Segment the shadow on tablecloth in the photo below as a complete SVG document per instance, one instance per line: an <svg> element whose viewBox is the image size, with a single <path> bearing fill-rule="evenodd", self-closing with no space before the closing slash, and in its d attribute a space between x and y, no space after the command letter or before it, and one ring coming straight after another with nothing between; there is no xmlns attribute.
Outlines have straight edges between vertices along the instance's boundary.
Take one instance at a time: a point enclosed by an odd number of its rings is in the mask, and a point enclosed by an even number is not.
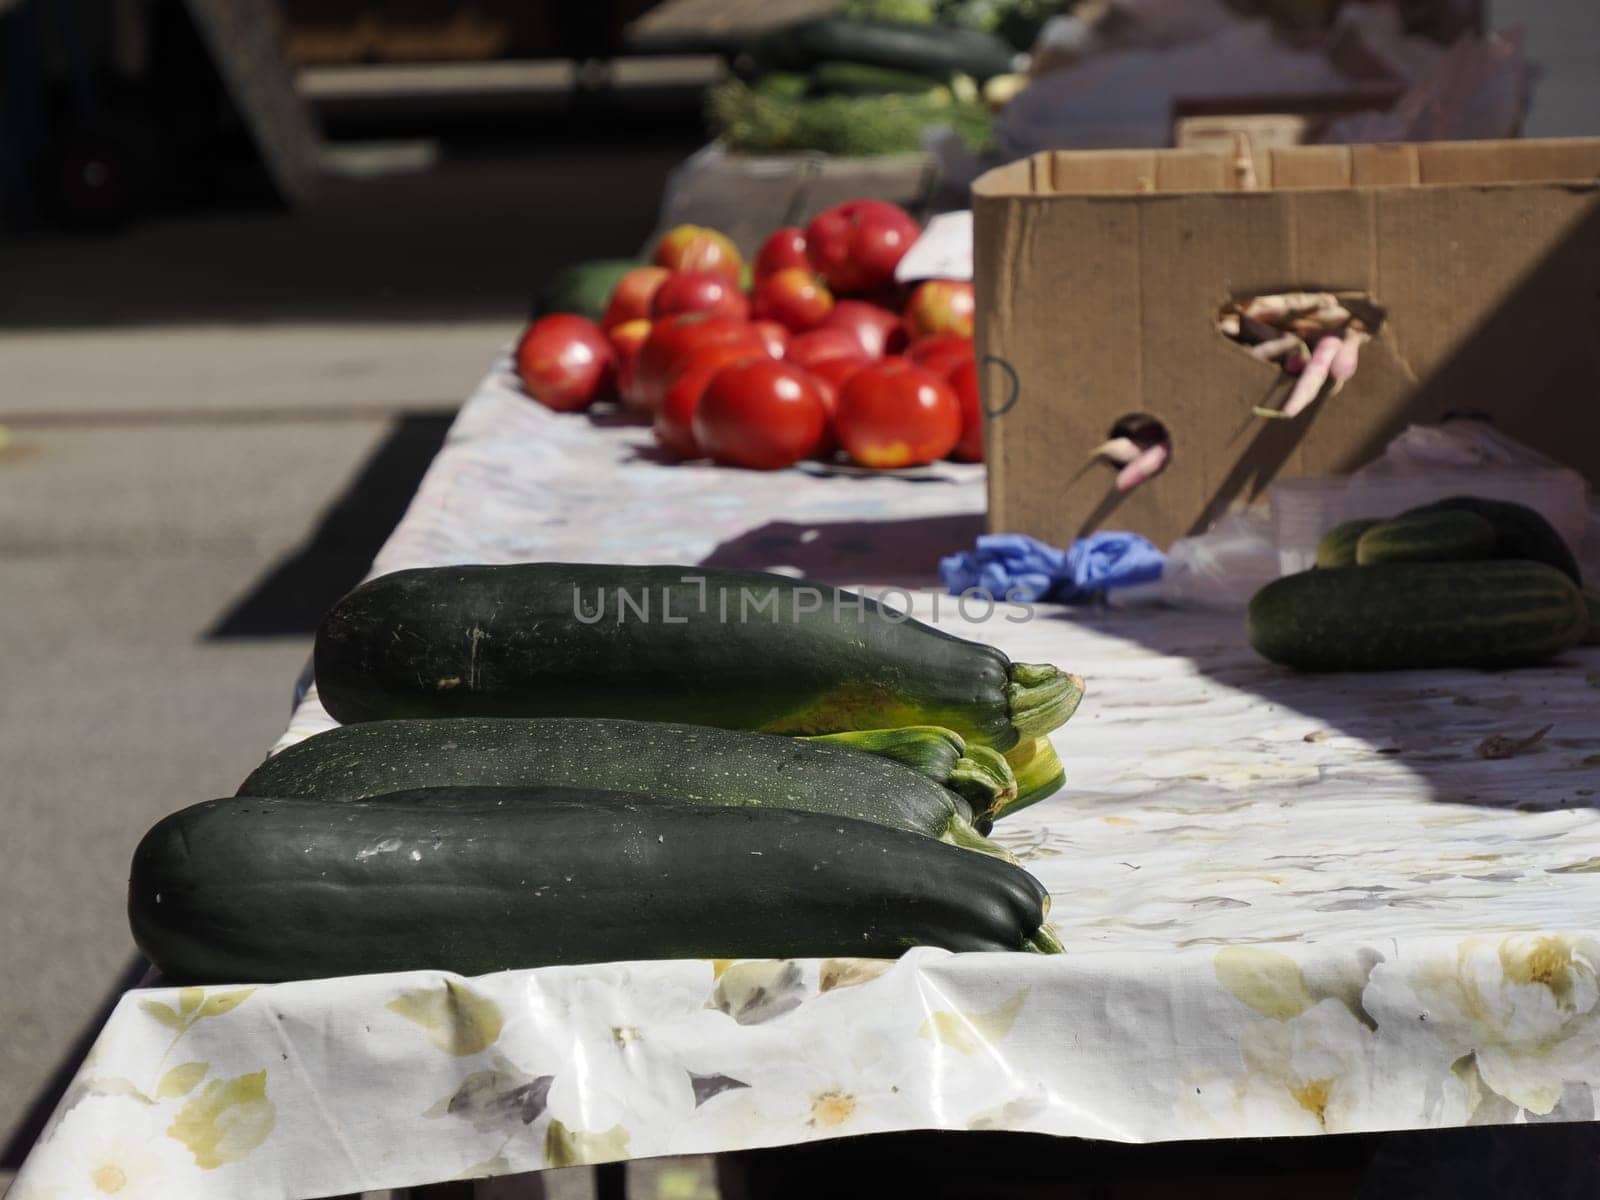
<svg viewBox="0 0 1600 1200"><path fill-rule="evenodd" d="M937 587L939 558L970 546L983 529L982 514L959 514L878 521L804 522L771 521L719 545L700 562L699 566L743 570L781 570L823 583L844 587L875 585L910 587Z"/></svg>

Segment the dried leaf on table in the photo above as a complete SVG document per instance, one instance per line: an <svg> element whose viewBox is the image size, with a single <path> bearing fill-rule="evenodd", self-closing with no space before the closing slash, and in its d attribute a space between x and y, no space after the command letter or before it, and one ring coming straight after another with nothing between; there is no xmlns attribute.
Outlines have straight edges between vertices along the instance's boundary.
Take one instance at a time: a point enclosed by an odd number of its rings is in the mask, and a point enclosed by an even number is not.
<svg viewBox="0 0 1600 1200"><path fill-rule="evenodd" d="M1530 750L1542 741L1553 725L1546 725L1525 738L1517 738L1499 734L1491 735L1480 742L1476 748L1476 754L1481 758L1494 760L1510 758Z"/></svg>

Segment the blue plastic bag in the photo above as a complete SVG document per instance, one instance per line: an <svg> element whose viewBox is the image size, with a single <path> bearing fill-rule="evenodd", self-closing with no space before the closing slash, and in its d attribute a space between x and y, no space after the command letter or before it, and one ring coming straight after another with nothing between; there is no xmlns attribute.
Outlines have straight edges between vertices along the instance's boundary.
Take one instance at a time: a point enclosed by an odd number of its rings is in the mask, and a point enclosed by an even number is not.
<svg viewBox="0 0 1600 1200"><path fill-rule="evenodd" d="M1091 598L1094 593L1159 580L1165 563L1165 555L1144 537L1127 532L1099 532L1077 541L1066 551L1021 534L980 535L975 550L956 553L940 560L940 580L953 595L977 588L995 597L1028 602L1077 603Z"/></svg>

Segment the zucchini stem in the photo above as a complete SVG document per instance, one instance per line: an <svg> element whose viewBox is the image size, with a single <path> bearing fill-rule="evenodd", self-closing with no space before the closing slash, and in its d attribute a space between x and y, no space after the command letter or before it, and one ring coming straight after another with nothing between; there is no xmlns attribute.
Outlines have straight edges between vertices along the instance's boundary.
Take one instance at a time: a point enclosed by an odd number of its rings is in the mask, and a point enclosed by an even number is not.
<svg viewBox="0 0 1600 1200"><path fill-rule="evenodd" d="M1084 679L1049 664L1012 663L1007 691L1011 722L1022 741L1040 737L1063 724L1073 715L1082 699L1084 691Z"/></svg>
<svg viewBox="0 0 1600 1200"><path fill-rule="evenodd" d="M923 725L888 729L846 731L803 737L798 740L835 743L902 763L950 789L967 802L973 814L993 811L1013 803L1019 787L1005 756L987 747L969 746L960 735L942 726Z"/></svg>
<svg viewBox="0 0 1600 1200"><path fill-rule="evenodd" d="M958 847L995 857L1015 865L1020 865L1013 854L997 843L983 836L968 822L960 816L953 816L941 840Z"/></svg>
<svg viewBox="0 0 1600 1200"><path fill-rule="evenodd" d="M974 745L966 747L966 754L959 758L945 781L946 786L968 801L974 814L998 811L1016 803L1019 791L1019 782L1005 756L992 748Z"/></svg>
<svg viewBox="0 0 1600 1200"><path fill-rule="evenodd" d="M1064 768L1049 738L1040 737L1018 744L1004 756L1014 772L1018 787L1017 795L1008 802L997 805L987 815L993 820L1009 815L1059 791L1065 782Z"/></svg>
<svg viewBox="0 0 1600 1200"><path fill-rule="evenodd" d="M1042 924L1037 930L1025 940L1025 950L1028 952L1046 954L1064 954L1066 951L1064 946L1048 924Z"/></svg>

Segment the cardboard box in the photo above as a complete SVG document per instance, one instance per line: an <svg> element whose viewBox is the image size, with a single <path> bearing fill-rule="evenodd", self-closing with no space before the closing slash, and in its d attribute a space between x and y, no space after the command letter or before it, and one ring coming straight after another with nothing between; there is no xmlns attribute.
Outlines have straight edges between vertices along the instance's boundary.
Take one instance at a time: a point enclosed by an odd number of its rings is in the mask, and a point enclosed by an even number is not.
<svg viewBox="0 0 1600 1200"><path fill-rule="evenodd" d="M1600 139L1279 148L1227 153L1177 150L1046 153L990 171L973 188L979 350L989 422L989 527L1031 534L1062 545L1096 527L1132 529L1163 543L1204 529L1231 506L1255 501L1275 477L1341 474L1372 459L1404 426L1462 412L1486 413L1509 434L1600 481ZM1214 317L1229 298L1301 289L1362 293L1387 314L1348 387L1290 422L1255 419L1252 408L1282 394L1283 374L1217 333ZM1174 451L1167 471L1123 497L1112 488L1112 468L1084 463L1121 416L1148 412L1167 425Z"/></svg>

